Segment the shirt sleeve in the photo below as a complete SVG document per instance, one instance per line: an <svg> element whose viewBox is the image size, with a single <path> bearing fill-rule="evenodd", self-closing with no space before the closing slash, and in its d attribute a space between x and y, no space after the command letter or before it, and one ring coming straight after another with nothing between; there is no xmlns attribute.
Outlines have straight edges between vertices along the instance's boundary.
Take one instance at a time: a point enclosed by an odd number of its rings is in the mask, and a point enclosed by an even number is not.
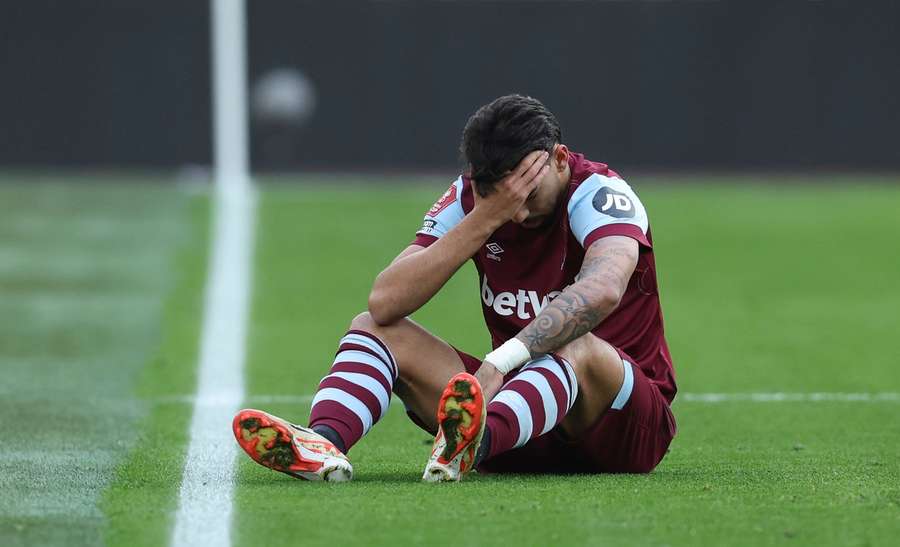
<svg viewBox="0 0 900 547"><path fill-rule="evenodd" d="M593 174L580 184L569 200L568 207L569 221L572 232L585 249L599 238L615 235L631 237L647 248L652 247L647 237L649 223L645 208L636 194L628 184L620 178Z"/></svg>
<svg viewBox="0 0 900 547"><path fill-rule="evenodd" d="M442 237L461 221L465 215L461 201L463 186L463 179L458 177L425 215L422 227L417 231L416 236L412 243L427 247Z"/></svg>

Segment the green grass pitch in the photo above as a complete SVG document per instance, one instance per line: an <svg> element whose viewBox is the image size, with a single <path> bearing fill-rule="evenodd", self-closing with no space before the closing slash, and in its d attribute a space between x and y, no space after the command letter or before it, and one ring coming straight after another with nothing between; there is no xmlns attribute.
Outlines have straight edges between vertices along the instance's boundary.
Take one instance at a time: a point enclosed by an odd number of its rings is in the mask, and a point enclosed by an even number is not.
<svg viewBox="0 0 900 547"><path fill-rule="evenodd" d="M786 180L777 177L652 180L631 177L651 216L667 331L681 395L673 405L680 430L665 461L649 476L472 476L460 484L426 485L418 481L432 441L406 419L400 402L350 454L357 476L349 485L303 483L260 467L239 456L232 537L234 545L602 545L893 545L900 531L900 397L900 186L897 179L858 178ZM210 208L207 194L145 180L114 184L65 179L35 180L7 174L0 183L0 545L166 545L170 538L186 448L202 314ZM302 422L308 417L309 400L351 318L364 308L371 280L412 238L424 212L446 187L446 179L399 187L339 177L288 184L265 180L260 193L246 371L247 403ZM416 318L433 332L475 355L488 350L474 270L467 265ZM842 393L895 394L874 400L706 400L685 394Z"/></svg>

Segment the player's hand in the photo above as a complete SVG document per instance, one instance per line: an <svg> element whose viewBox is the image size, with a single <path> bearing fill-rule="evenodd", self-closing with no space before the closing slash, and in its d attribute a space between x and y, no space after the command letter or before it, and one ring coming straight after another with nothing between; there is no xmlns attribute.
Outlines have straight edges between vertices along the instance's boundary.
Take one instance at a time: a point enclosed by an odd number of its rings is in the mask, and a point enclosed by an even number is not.
<svg viewBox="0 0 900 547"><path fill-rule="evenodd" d="M498 227L510 220L521 210L529 195L537 186L541 178L546 174L549 169L548 159L549 153L542 150L537 150L526 155L518 165L508 174L494 185L494 191L486 197L480 196L477 191L473 192L475 197L475 210L496 223Z"/></svg>
<svg viewBox="0 0 900 547"><path fill-rule="evenodd" d="M481 365L474 375L482 388L485 404L489 403L492 398L497 394L502 386L503 380L503 375L498 371L494 365L487 361L483 361Z"/></svg>

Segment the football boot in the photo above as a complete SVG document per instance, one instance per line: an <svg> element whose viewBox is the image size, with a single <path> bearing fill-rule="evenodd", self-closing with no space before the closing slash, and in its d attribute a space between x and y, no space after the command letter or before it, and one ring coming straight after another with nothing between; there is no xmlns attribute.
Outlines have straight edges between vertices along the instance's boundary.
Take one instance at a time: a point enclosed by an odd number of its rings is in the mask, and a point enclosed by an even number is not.
<svg viewBox="0 0 900 547"><path fill-rule="evenodd" d="M440 397L437 414L439 429L433 445L432 451L423 475L423 480L428 482L459 481L463 475L472 470L477 452L485 430L486 408L482 389L478 381L473 375L463 372L452 377Z"/></svg>
<svg viewBox="0 0 900 547"><path fill-rule="evenodd" d="M233 420L233 432L238 443L251 459L266 467L304 480L338 482L349 481L352 477L352 465L346 456L330 441L311 429L294 424L260 410L246 409L237 413Z"/></svg>

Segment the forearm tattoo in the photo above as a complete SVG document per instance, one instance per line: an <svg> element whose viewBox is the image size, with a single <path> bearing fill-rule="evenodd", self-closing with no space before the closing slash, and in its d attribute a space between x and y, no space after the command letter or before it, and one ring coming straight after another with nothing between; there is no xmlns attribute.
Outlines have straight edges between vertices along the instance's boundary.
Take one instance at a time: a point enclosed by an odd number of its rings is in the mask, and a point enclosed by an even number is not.
<svg viewBox="0 0 900 547"><path fill-rule="evenodd" d="M575 283L567 288L543 309L539 315L517 335L533 355L544 354L558 349L595 328L614 308L598 300L597 294L608 294L612 288L619 297L624 293L636 260L628 248L615 246L603 249L586 257Z"/></svg>
<svg viewBox="0 0 900 547"><path fill-rule="evenodd" d="M576 284L569 287L558 296L527 326L516 336L523 341L533 356L553 351L576 339L596 327L606 314L593 306L587 294L582 288Z"/></svg>

